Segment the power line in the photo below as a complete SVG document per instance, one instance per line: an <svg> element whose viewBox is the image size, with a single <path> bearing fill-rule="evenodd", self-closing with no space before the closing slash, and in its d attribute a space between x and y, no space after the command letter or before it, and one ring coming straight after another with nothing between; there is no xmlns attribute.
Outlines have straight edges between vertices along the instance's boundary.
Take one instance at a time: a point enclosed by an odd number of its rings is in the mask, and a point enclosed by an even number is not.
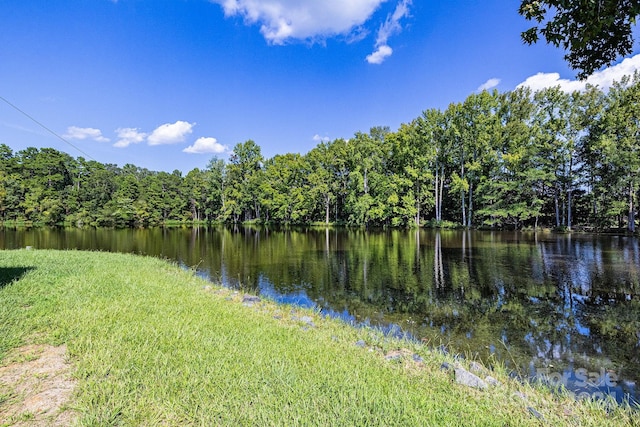
<svg viewBox="0 0 640 427"><path fill-rule="evenodd" d="M0 99L6 103L14 109L19 112L44 129L65 143L69 145L87 157L92 160L97 161L97 160L58 134L46 126L24 111L0 95Z"/></svg>

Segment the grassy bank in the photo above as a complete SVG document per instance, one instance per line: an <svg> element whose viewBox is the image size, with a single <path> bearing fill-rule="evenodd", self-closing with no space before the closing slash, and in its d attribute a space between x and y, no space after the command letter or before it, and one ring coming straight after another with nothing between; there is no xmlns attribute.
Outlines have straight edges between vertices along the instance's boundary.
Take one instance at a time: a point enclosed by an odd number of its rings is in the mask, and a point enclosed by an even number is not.
<svg viewBox="0 0 640 427"><path fill-rule="evenodd" d="M29 343L66 344L77 386L69 406L75 410L78 425L139 425L330 426L397 425L416 426L439 425L631 425L635 419L622 409L606 412L601 405L575 402L507 379L503 374L493 373L504 385L481 392L455 383L450 373L439 369L446 357L426 348L388 339L373 331L353 328L312 313L264 302L244 304L241 295L216 287L165 261L129 255L70 251L0 251L0 366L5 362L12 350ZM18 397L6 389L0 391L0 409ZM390 360L386 357L403 348L407 358ZM545 418L542 422L529 407Z"/></svg>

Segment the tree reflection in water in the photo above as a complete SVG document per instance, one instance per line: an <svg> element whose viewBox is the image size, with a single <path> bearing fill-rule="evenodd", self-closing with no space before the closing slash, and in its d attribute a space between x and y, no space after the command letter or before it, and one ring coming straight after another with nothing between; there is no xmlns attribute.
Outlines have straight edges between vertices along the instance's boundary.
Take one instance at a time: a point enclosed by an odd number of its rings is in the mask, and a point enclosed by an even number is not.
<svg viewBox="0 0 640 427"><path fill-rule="evenodd" d="M132 252L171 258L186 266L198 266L200 274L231 286L262 291L281 301L315 307L353 322L380 326L397 325L404 331L435 346L445 344L451 351L480 358L489 364L498 361L525 375L545 371L563 383L580 380L580 372L616 374L620 378L613 390L619 399L625 392L637 397L635 383L640 377L640 303L639 298L640 248L636 237L538 233L412 230L285 229L238 227L228 228L125 230L0 230L0 247L70 248Z"/></svg>

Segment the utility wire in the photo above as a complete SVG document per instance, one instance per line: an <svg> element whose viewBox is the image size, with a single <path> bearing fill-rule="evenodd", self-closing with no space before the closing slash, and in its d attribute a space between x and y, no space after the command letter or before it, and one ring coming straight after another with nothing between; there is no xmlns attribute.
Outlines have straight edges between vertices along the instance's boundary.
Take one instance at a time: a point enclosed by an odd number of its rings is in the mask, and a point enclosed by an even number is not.
<svg viewBox="0 0 640 427"><path fill-rule="evenodd" d="M87 157L92 160L97 161L97 160L70 142L66 139L55 132L15 105L0 95L0 99L6 103L14 109L22 114L31 120L50 133L65 143L69 145Z"/></svg>

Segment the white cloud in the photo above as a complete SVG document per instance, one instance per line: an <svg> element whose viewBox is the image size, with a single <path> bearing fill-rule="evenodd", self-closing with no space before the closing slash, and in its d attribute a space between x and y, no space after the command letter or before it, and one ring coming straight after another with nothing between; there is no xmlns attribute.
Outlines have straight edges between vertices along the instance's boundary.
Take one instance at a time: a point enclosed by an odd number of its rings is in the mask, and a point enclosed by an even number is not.
<svg viewBox="0 0 640 427"><path fill-rule="evenodd" d="M184 149L183 152L193 154L212 153L217 154L221 154L229 151L228 147L219 143L216 138L208 137L202 137L197 139L194 144Z"/></svg>
<svg viewBox="0 0 640 427"><path fill-rule="evenodd" d="M147 134L143 132L141 132L136 128L118 128L116 131L118 137L118 141L113 146L121 148L127 147L132 144L137 144L145 141Z"/></svg>
<svg viewBox="0 0 640 427"><path fill-rule="evenodd" d="M302 40L349 34L354 29L365 23L379 6L387 0L280 0L209 0L221 5L226 16L242 16L248 24L260 23L261 27L261 32L267 41L276 44L281 44L290 39L297 39Z"/></svg>
<svg viewBox="0 0 640 427"><path fill-rule="evenodd" d="M323 137L318 134L315 134L312 139L314 139L312 140L319 143L322 142L326 142L330 141L330 137L326 136Z"/></svg>
<svg viewBox="0 0 640 427"><path fill-rule="evenodd" d="M588 78L587 82L592 85L602 88L609 88L614 81L620 81L624 75L633 75L635 71L640 70L640 54L629 58L624 59L622 62L616 65L595 73Z"/></svg>
<svg viewBox="0 0 640 427"><path fill-rule="evenodd" d="M367 62L371 64L381 64L387 57L391 56L393 52L392 48L387 45L383 45L376 48L378 49L366 57Z"/></svg>
<svg viewBox="0 0 640 427"><path fill-rule="evenodd" d="M102 135L102 133L99 129L91 128L84 128L73 126L67 128L67 133L63 136L68 139L83 140L87 139L92 140L99 142L109 142L110 140Z"/></svg>
<svg viewBox="0 0 640 427"><path fill-rule="evenodd" d="M478 87L477 91L481 92L485 90L489 90L494 88L498 86L500 84L501 80L497 78L492 78L483 83L482 85Z"/></svg>
<svg viewBox="0 0 640 427"><path fill-rule="evenodd" d="M393 35L402 31L401 20L409 15L409 7L411 4L412 0L402 0L397 4L393 13L389 15L378 31L375 46L375 51L366 57L367 62L371 64L380 64L389 56L393 53L392 48L388 46L388 39Z"/></svg>
<svg viewBox="0 0 640 427"><path fill-rule="evenodd" d="M183 121L177 121L172 124L164 124L155 129L147 139L149 145L153 146L158 145L174 144L184 142L186 138L186 136L192 133L192 128L196 124Z"/></svg>
<svg viewBox="0 0 640 427"><path fill-rule="evenodd" d="M584 89L586 82L564 79L560 79L560 74L555 72L553 73L544 73L540 72L533 76L528 77L525 81L518 85L517 88L522 87L529 87L534 92L538 91L545 88L550 87L560 86L563 91L570 92Z"/></svg>
<svg viewBox="0 0 640 427"><path fill-rule="evenodd" d="M594 73L584 81L564 79L561 79L559 73L539 73L533 76L528 77L524 82L520 83L517 87L529 86L534 92L548 87L560 86L561 90L567 92L580 91L584 90L587 84L590 84L604 90L608 89L612 85L614 81L620 81L624 75L633 75L634 72L640 70L640 54L632 57L624 59L621 63Z"/></svg>
<svg viewBox="0 0 640 427"><path fill-rule="evenodd" d="M340 35L346 36L346 42L351 43L362 40L369 32L365 25L381 5L390 0L225 0L210 0L210 2L219 4L227 17L238 16L243 18L247 24L259 24L261 33L268 42L275 44L283 44L290 40L315 40ZM380 64L394 52L388 45L388 39L402 30L401 20L409 16L409 9L413 0L397 0L394 12L388 15L385 21L378 30L373 53L367 56L367 62L374 64Z"/></svg>

